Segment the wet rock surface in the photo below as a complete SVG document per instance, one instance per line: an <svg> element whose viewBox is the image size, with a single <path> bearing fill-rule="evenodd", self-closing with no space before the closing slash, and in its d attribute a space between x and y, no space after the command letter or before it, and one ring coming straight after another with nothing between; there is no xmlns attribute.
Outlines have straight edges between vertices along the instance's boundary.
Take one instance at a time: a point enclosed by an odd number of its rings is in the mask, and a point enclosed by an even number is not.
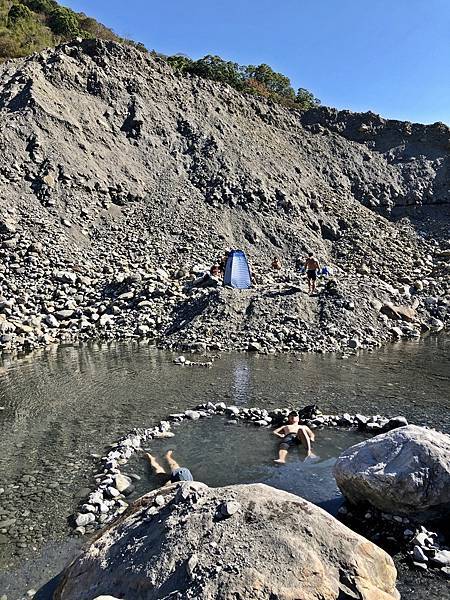
<svg viewBox="0 0 450 600"><path fill-rule="evenodd" d="M352 351L374 347L393 339L415 338L425 331L443 329L449 320L449 129L441 124L423 126L323 108L303 114L254 98L245 97L228 87L195 78L178 78L163 61L119 44L87 40L70 44L0 66L0 349L5 353L23 352L53 344L95 339L147 339L162 347L186 350L237 350L270 353L302 351ZM244 248L251 261L258 285L248 291L191 288L194 277L215 262L227 246ZM320 281L317 296L305 294L305 282L292 267L309 249L334 270L334 281ZM422 205L433 211L430 219L390 218L386 210ZM282 272L271 273L269 266L274 253L282 259Z"/></svg>
<svg viewBox="0 0 450 600"><path fill-rule="evenodd" d="M112 593L130 600L158 598L162 593L177 598L207 598L215 599L235 597L256 598L276 596L287 599L336 599L344 594L371 596L386 600L400 598L395 586L396 571L391 558L379 548L345 527L321 509L295 496L261 484L211 489L200 483L171 486L145 496L136 502L122 518L92 544L66 571L55 595L55 600L86 599ZM164 504L156 503L156 494L164 496ZM223 512L223 505L234 506L232 511Z"/></svg>

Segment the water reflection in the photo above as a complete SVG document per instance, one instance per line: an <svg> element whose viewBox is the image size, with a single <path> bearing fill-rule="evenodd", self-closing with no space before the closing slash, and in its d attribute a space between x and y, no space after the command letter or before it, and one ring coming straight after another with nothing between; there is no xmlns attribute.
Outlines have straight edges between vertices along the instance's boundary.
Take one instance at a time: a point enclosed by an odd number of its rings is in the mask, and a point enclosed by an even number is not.
<svg viewBox="0 0 450 600"><path fill-rule="evenodd" d="M250 373L248 362L243 358L241 359L237 359L233 366L233 380L231 390L231 398L232 404L239 406L240 405L248 405L249 395Z"/></svg>

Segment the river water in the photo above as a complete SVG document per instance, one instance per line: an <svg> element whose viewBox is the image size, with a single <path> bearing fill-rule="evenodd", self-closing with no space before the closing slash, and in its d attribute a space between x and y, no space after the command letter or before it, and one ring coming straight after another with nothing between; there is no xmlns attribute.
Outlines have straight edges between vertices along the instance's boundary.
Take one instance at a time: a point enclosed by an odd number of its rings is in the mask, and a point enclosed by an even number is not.
<svg viewBox="0 0 450 600"><path fill-rule="evenodd" d="M30 588L36 589L55 574L76 551L80 542L67 537L69 530L67 519L88 491L98 462L91 454L104 454L105 446L136 426L149 426L169 414L209 401L246 406L276 407L318 404L323 412L356 412L392 416L403 414L413 423L430 425L450 433L450 337L442 335L428 337L416 342L394 344L373 352L363 352L345 359L327 355L281 356L224 355L215 360L213 368L183 367L173 364L173 355L137 344L93 345L81 347L60 347L18 360L0 363L0 595L7 592L8 600L18 598ZM339 497L330 472L335 459L343 448L361 440L355 432L320 432L315 449L316 456L307 460L296 449L282 469L275 465L276 443L270 432L243 425L230 425L223 419L216 419L181 425L175 438L158 442L150 449L160 457L170 447L179 461L189 466L197 478L211 485L260 481L297 493L332 510ZM126 469L140 475L136 493L143 493L155 486L143 459L135 458ZM14 524L2 529L1 524L12 520Z"/></svg>

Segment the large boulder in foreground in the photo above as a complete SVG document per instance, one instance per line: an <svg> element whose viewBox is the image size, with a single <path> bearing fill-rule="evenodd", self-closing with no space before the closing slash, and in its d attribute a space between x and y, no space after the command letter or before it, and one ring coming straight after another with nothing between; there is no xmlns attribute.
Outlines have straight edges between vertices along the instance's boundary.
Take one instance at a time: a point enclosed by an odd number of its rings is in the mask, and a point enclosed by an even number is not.
<svg viewBox="0 0 450 600"><path fill-rule="evenodd" d="M66 570L55 596L54 600L88 600L105 594L128 600L149 600L167 598L214 600L248 599L307 600L335 600L339 598L359 598L363 600L392 600L400 598L395 586L396 571L391 558L383 550L349 529L323 510L296 496L261 484L243 485L212 489L202 484L194 482L171 486L149 494L137 501L125 514L98 537Z"/></svg>
<svg viewBox="0 0 450 600"><path fill-rule="evenodd" d="M438 518L450 513L450 436L433 430L413 425L409 425L372 438L349 448L342 453L335 464L334 473L338 485L342 492L352 504L369 504L385 512L425 519Z"/></svg>

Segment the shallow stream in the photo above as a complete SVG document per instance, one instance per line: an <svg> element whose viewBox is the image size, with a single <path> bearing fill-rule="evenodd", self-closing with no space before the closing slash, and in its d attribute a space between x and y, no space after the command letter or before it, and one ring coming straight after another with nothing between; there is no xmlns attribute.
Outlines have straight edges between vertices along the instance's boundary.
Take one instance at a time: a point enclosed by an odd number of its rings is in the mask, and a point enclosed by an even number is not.
<svg viewBox="0 0 450 600"><path fill-rule="evenodd" d="M413 423L431 425L450 433L450 337L441 335L414 342L392 345L371 353L363 352L343 360L336 356L306 355L299 360L289 356L224 355L216 360L212 369L176 366L170 354L134 344L75 347L61 347L16 361L0 363L0 481L0 508L0 593L14 600L31 588L36 589L58 572L77 549L79 542L66 538L69 531L67 519L90 488L99 461L90 454L104 454L105 446L136 426L149 426L169 414L209 401L245 406L278 407L317 403L324 412L359 412L367 414L404 415ZM357 433L321 431L314 450L317 456L304 461L301 452L294 449L286 466L281 468L272 463L276 453L276 440L269 432L242 424L232 425L219 418L181 425L175 439L155 442L150 449L160 457L168 448L174 448L175 459L191 468L196 478L212 485L259 481L299 494L332 510L339 498L331 474L332 463L341 450L361 439ZM125 470L142 475L135 493L143 493L153 487L154 483L142 458L134 458ZM1 524L13 520L14 524L2 529ZM419 591L408 597L423 599Z"/></svg>

